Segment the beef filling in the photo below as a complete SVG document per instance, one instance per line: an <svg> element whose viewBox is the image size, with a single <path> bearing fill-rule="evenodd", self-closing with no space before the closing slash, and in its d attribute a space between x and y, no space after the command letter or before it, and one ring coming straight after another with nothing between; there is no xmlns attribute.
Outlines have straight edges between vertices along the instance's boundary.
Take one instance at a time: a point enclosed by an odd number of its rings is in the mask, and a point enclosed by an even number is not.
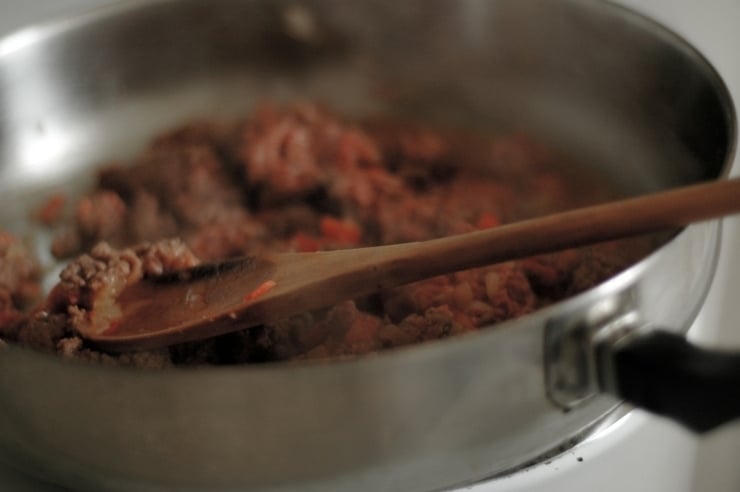
<svg viewBox="0 0 740 492"><path fill-rule="evenodd" d="M188 343L156 351L111 355L93 351L79 334L105 328L116 315L115 295L131 282L209 261L266 251L312 251L422 240L467 232L612 198L605 183L585 174L575 180L572 165L560 155L522 135L485 138L385 121L351 121L316 104L300 104L284 107L265 105L243 120L228 126L194 122L159 137L133 163L108 165L100 173L97 186L73 205L73 221L57 233L51 252L60 259L75 257L64 269L59 283L41 304L29 311L39 294L39 265L16 237L0 232L0 337L66 357L104 363L163 368L173 364L230 364L350 356L463 334L518 317L596 285L647 253L654 245L648 238L578 249L440 276L274 323L199 342ZM55 201L55 217L64 203Z"/></svg>

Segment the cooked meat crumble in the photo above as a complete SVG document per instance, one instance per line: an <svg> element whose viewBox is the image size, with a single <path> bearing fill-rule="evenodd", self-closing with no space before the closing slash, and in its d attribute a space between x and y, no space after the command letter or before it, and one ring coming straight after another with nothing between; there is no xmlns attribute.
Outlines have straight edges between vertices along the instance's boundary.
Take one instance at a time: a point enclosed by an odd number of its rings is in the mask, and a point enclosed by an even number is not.
<svg viewBox="0 0 740 492"><path fill-rule="evenodd" d="M316 104L300 104L284 107L264 105L247 118L230 126L195 122L160 136L133 163L108 165L100 173L97 187L73 203L73 222L58 232L51 251L59 259L75 257L61 273L60 282L36 309L28 309L39 297L40 268L19 239L0 232L0 337L66 357L113 364L160 367L176 364L231 364L355 355L462 334L518 317L596 285L645 254L653 245L646 239L595 246L449 274L244 331L156 351L119 355L104 354L89 348L80 333L105 329L116 316L115 296L130 282L211 261L265 251L311 251L421 240L472 231L610 198L605 185L590 177L574 180L573 173L558 173L569 165L563 157L522 135L485 138L385 121L350 121ZM55 218L65 201L54 200ZM42 220L57 227L55 220Z"/></svg>

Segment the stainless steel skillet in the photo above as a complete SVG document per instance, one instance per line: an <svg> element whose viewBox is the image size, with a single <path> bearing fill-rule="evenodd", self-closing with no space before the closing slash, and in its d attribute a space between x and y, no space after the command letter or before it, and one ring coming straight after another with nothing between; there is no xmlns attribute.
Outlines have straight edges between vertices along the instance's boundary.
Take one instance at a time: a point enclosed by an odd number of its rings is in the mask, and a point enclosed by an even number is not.
<svg viewBox="0 0 740 492"><path fill-rule="evenodd" d="M705 60L676 36L645 19L607 3L473 0L353 3L325 0L298 2L181 0L130 3L19 32L0 42L0 219L3 227L22 228L25 206L43 191L79 188L93 163L134 154L157 131L194 115L234 116L263 98L317 97L356 115L390 113L496 130L524 129L577 154L581 161L598 167L633 193L723 176L733 153L736 129L732 104L722 82ZM13 347L0 353L0 452L3 458L53 481L88 490L431 490L507 472L577 437L614 408L618 401L600 393L590 341L629 326L660 326L677 333L686 331L706 293L716 261L719 227L714 223L687 228L645 261L581 296L481 334L348 361L283 366L181 370L153 373L75 365ZM381 97L378 88L393 88L393 98Z"/></svg>

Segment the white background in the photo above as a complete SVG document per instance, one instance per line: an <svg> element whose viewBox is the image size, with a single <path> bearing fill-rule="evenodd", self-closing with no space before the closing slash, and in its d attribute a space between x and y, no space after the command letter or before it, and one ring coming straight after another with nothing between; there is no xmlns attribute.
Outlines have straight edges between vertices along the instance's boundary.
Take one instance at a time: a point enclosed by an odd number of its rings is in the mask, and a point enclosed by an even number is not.
<svg viewBox="0 0 740 492"><path fill-rule="evenodd" d="M731 90L736 106L740 106L740 9L740 0L627 0L623 2L654 17L678 32L701 50L718 70ZM740 219L725 219L724 224L724 242L717 276L700 319L702 330L695 338L715 346L740 348ZM703 439L698 445L696 474L693 491L731 492L740 491L740 425L734 424ZM740 176L740 160L737 156L731 174Z"/></svg>

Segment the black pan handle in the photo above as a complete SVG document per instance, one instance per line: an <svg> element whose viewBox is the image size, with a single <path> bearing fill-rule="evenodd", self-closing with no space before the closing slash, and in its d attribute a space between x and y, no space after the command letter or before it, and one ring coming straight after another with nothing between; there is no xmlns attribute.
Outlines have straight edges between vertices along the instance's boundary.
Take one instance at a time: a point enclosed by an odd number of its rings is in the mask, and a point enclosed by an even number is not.
<svg viewBox="0 0 740 492"><path fill-rule="evenodd" d="M656 330L637 334L611 347L608 359L610 381L602 386L628 402L657 414L672 418L692 430L701 433L709 431L723 424L740 417L740 354L701 348L690 343L682 336Z"/></svg>

